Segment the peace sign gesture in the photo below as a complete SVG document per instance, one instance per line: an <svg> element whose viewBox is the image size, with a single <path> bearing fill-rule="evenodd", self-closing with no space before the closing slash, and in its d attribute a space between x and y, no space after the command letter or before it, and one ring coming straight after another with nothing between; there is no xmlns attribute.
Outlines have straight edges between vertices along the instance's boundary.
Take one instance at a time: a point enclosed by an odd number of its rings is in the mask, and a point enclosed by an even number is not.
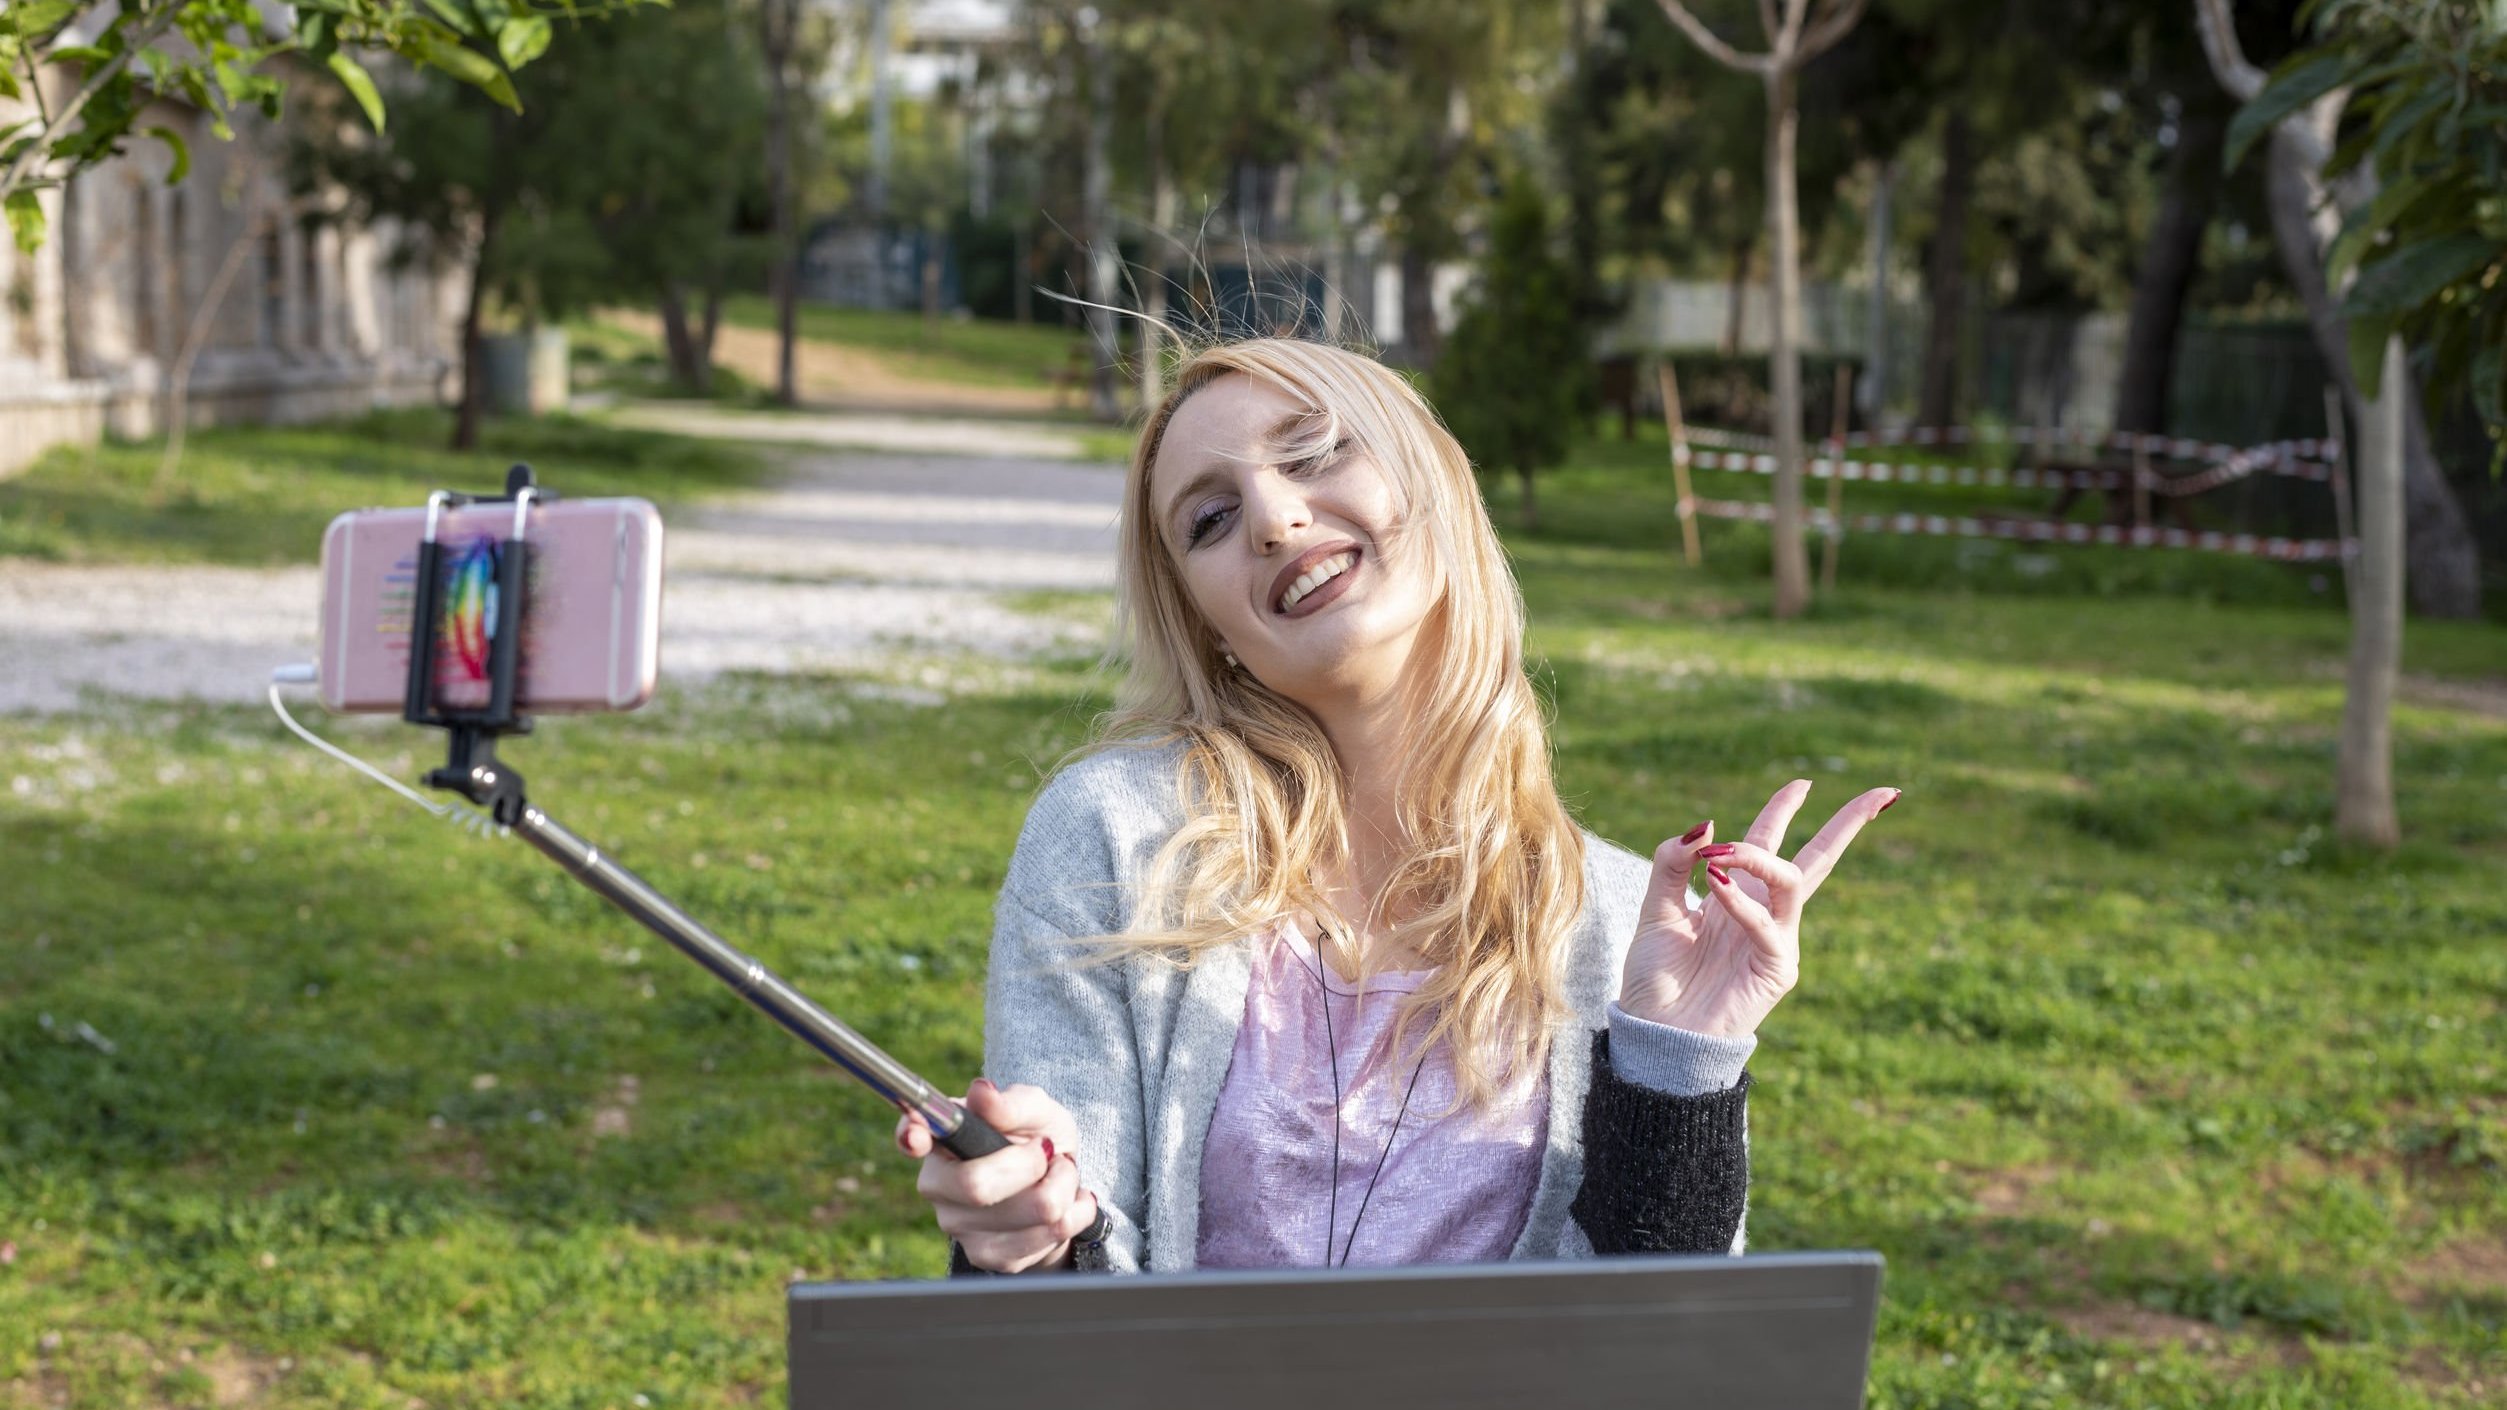
<svg viewBox="0 0 2507 1410"><path fill-rule="evenodd" d="M1625 963L1619 1003L1632 1016L1707 1035L1749 1036L1798 980L1800 912L1860 830L1901 796L1903 790L1878 787L1849 801L1790 862L1775 851L1813 784L1798 778L1776 791L1739 844L1716 843L1711 820L1661 845L1655 853L1653 875ZM1692 913L1685 895L1694 868L1704 864L1706 904Z"/></svg>

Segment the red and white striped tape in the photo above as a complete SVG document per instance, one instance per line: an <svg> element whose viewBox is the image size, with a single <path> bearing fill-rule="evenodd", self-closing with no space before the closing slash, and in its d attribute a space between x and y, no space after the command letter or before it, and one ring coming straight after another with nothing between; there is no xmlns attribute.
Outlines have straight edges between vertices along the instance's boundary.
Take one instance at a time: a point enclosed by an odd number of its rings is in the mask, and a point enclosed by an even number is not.
<svg viewBox="0 0 2507 1410"><path fill-rule="evenodd" d="M1805 473L1818 480L1839 476L1852 481L1991 487L2118 490L2130 487L2134 471L1900 463L1819 457L1805 462ZM2331 465L2282 451L2282 444L2231 452L2198 474L2172 477L2152 473L2147 477L2150 492L2167 498L2198 494L2262 471L2318 482L2330 481ZM1736 450L1694 449L1684 444L1674 448L1674 458L1698 468L1773 474L1777 463L1774 454Z"/></svg>
<svg viewBox="0 0 2507 1410"><path fill-rule="evenodd" d="M1898 513L1847 516L1846 523L1854 532L1993 538L2027 542L2095 543L2134 547L2157 547L2221 552L2291 562L2331 562L2357 555L2358 540L2304 539L2170 528L2080 524L2035 520L1980 520L1976 518ZM1773 505L1763 502L1692 499L1681 510L1718 518L1767 522L1773 519ZM1809 526L1824 533L1830 524L1824 509L1808 509Z"/></svg>
<svg viewBox="0 0 2507 1410"><path fill-rule="evenodd" d="M2243 449L2225 444L2156 434L2063 427L2008 428L1987 435L1967 426L1911 428L1894 432L1864 431L1848 433L1844 443L1850 448L1976 444L1980 443L2141 452L2171 460L2216 462L2235 455L2269 450L2293 458L2330 462L2340 456L2340 442L2329 438L2292 439Z"/></svg>

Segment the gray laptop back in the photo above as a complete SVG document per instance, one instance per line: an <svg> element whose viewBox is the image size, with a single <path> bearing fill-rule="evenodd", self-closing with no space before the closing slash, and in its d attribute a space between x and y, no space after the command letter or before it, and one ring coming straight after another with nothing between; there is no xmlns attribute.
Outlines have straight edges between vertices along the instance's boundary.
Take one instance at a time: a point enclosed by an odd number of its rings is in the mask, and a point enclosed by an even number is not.
<svg viewBox="0 0 2507 1410"><path fill-rule="evenodd" d="M1197 1410L1326 1410L1330 1407L1704 1406L1724 1410L1853 1410L1861 1405L1876 1318L1882 1258L1871 1252L1754 1255L1749 1258L1665 1256L1334 1271L1203 1272L1141 1276L1057 1275L896 1283L795 1283L788 1293L790 1401L795 1410L967 1403L998 1395L1021 1410L1189 1406Z"/></svg>

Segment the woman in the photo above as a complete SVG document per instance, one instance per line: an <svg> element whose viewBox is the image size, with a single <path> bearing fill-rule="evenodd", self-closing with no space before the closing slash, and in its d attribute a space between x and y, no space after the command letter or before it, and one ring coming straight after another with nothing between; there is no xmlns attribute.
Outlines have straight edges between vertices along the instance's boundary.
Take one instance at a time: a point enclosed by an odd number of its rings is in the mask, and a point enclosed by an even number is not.
<svg viewBox="0 0 2507 1410"><path fill-rule="evenodd" d="M962 1272L1375 1264L1742 1249L1747 1060L1758 1024L1796 981L1799 911L1855 834L1900 792L1881 787L1850 801L1791 862L1775 851L1811 784L1789 782L1736 843L1701 821L1642 858L1580 829L1556 797L1539 703L1522 669L1523 607L1461 449L1407 383L1371 359L1311 342L1263 338L1200 351L1143 427L1122 501L1117 618L1129 669L1099 746L1055 773L1030 810L998 904L988 983L986 1072L965 1100L1013 1144L972 1162L953 1159L909 1116L897 1132Z"/></svg>

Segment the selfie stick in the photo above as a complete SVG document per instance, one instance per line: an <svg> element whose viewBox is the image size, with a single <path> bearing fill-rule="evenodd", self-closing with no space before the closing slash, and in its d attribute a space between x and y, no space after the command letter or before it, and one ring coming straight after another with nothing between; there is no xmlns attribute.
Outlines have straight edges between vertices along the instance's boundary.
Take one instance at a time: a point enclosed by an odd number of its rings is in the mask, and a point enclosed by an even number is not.
<svg viewBox="0 0 2507 1410"><path fill-rule="evenodd" d="M425 776L427 785L459 793L697 963L757 1008L902 1111L921 1117L941 1147L970 1160L1009 1144L998 1131L748 956L713 933L632 872L526 800L524 778L494 757L497 736L530 733L531 721L516 712L520 638L529 549L525 534L530 503L554 497L537 489L529 466L516 464L508 473L506 494L489 498L439 490L430 495L413 588L413 621L403 717L410 723L446 729L450 738L448 763ZM434 704L431 679L443 593L443 550L437 536L440 513L448 505L514 503L513 532L498 546L489 653L490 700L481 710L445 710Z"/></svg>

